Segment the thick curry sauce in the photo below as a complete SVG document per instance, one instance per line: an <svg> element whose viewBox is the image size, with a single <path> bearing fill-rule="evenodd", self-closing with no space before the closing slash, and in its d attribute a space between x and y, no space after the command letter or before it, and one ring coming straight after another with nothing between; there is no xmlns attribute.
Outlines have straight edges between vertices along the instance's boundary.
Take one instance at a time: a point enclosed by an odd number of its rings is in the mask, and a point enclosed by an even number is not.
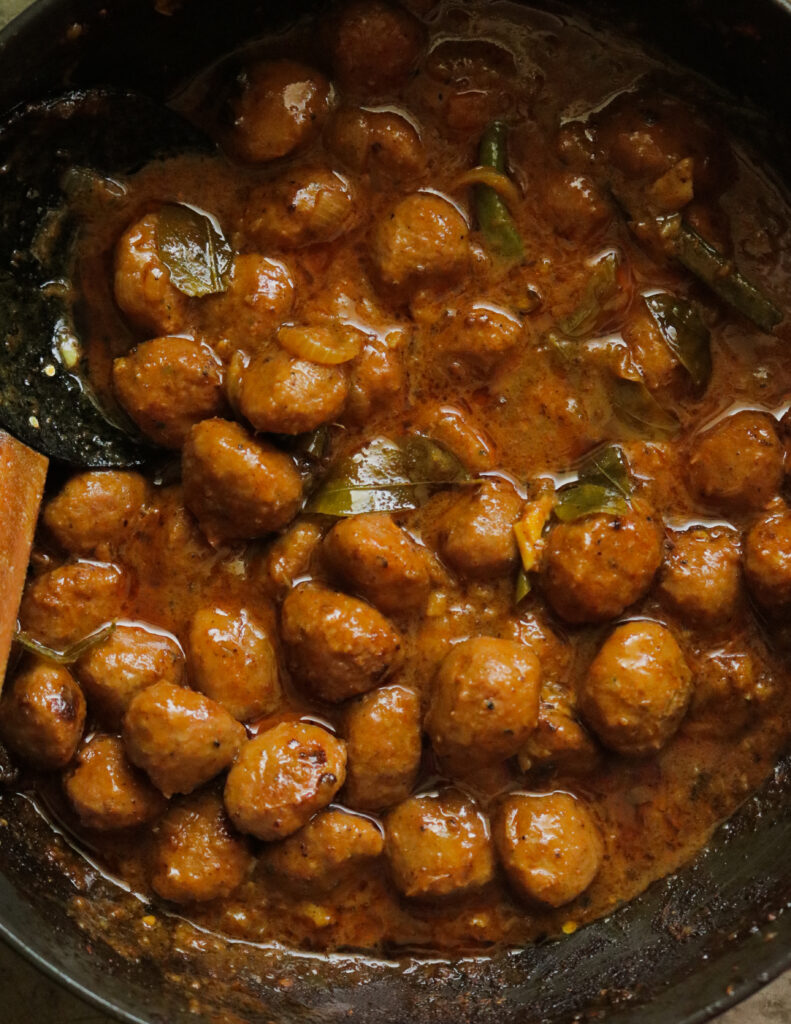
<svg viewBox="0 0 791 1024"><path fill-rule="evenodd" d="M787 196L747 146L726 133L721 105L697 82L573 18L505 4L387 6L374 0L353 4L220 62L181 94L176 106L219 141L218 153L156 161L125 181L80 177L71 200L83 227L73 269L83 341L94 383L160 451L148 472L73 475L45 506L19 622L25 636L59 652L100 631L67 665L27 654L7 681L0 713L4 743L32 768L39 797L113 875L201 926L236 938L308 948L459 953L533 941L599 917L689 859L767 774L788 739L791 702L784 618L791 603L791 516L785 504L791 289L791 222ZM683 238L716 253L716 279L691 269ZM202 233L203 256L167 245L177 231ZM196 296L196 266L221 279Z"/></svg>

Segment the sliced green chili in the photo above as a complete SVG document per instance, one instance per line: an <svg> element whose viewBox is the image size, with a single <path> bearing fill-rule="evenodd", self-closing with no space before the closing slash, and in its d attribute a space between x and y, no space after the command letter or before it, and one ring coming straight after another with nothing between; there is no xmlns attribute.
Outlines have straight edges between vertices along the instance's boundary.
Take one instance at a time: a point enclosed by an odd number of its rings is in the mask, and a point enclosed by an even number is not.
<svg viewBox="0 0 791 1024"><path fill-rule="evenodd" d="M495 190L489 186L480 184L475 186L475 208L478 225L491 250L508 263L520 263L524 258L524 245L516 224L505 203ZM502 173L506 173L507 126L501 120L490 123L481 139L479 149L479 162L481 166L491 167Z"/></svg>

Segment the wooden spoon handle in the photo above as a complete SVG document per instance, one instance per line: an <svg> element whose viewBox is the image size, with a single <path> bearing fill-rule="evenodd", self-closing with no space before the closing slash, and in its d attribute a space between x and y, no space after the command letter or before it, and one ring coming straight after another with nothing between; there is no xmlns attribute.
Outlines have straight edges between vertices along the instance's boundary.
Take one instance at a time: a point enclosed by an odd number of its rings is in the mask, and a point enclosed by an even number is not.
<svg viewBox="0 0 791 1024"><path fill-rule="evenodd" d="M13 636L16 628L18 610L23 588L48 466L48 460L0 430L0 690L2 685Z"/></svg>

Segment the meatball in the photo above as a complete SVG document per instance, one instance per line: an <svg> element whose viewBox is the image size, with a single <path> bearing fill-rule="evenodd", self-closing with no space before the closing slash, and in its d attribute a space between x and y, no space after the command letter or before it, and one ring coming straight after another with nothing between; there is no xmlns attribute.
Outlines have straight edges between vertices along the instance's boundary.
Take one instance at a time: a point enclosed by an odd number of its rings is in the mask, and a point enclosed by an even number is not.
<svg viewBox="0 0 791 1024"><path fill-rule="evenodd" d="M714 738L733 737L756 723L756 718L777 694L777 684L770 671L748 652L743 649L744 637L738 637L737 642L725 644L721 649L703 649L693 655L693 669L695 685L688 716L683 725L684 731L689 734Z"/></svg>
<svg viewBox="0 0 791 1024"><path fill-rule="evenodd" d="M293 435L308 432L336 418L342 412L348 392L348 376L345 367L337 365L321 365L291 355L279 348L268 347L261 350L231 378L234 400L241 414L259 431Z"/></svg>
<svg viewBox="0 0 791 1024"><path fill-rule="evenodd" d="M327 39L335 75L342 88L346 91L368 97L377 96L396 89L405 82L416 66L424 47L424 31L417 19L403 9L380 0L354 0L346 5L327 24Z"/></svg>
<svg viewBox="0 0 791 1024"><path fill-rule="evenodd" d="M391 614L414 611L424 605L430 590L430 581L427 562L424 554L407 533L394 523L387 513L372 513L359 515L340 520L328 533L322 546L324 560L335 577L385 613Z"/></svg>
<svg viewBox="0 0 791 1024"><path fill-rule="evenodd" d="M495 463L495 455L494 446L484 430L477 424L467 412L455 406L444 404L442 405L427 405L419 412L414 425L417 430L425 434L453 453L472 475L491 469Z"/></svg>
<svg viewBox="0 0 791 1024"><path fill-rule="evenodd" d="M464 490L438 524L439 552L447 564L461 575L476 579L492 579L511 573L518 563L518 552L513 527L521 512L524 502L511 485L503 480L487 479L474 488Z"/></svg>
<svg viewBox="0 0 791 1024"><path fill-rule="evenodd" d="M302 495L301 480L292 460L269 444L255 439L238 424L219 419L205 420L193 428L182 452L182 472L185 502L211 543L261 537L287 524L298 511Z"/></svg>
<svg viewBox="0 0 791 1024"><path fill-rule="evenodd" d="M440 333L430 339L435 355L446 365L448 357L456 360L465 367L482 374L489 374L495 365L515 348L524 329L519 318L507 310L482 302L474 302L449 317L446 323L440 322Z"/></svg>
<svg viewBox="0 0 791 1024"><path fill-rule="evenodd" d="M344 783L346 768L346 750L343 742L321 727L305 722L282 722L245 744L236 762L229 772L225 788L225 803L231 819L239 830L266 841L285 838L304 826L316 812L327 806Z"/></svg>
<svg viewBox="0 0 791 1024"><path fill-rule="evenodd" d="M70 762L82 736L86 715L86 705L82 692L69 671L57 664L38 659L17 674L7 685L0 702L0 737L8 748L35 767L46 770L62 768Z"/></svg>
<svg viewBox="0 0 791 1024"><path fill-rule="evenodd" d="M600 760L599 751L593 739L578 719L569 693L565 688L549 680L541 689L537 725L520 752L518 759L520 769L524 772L539 770L551 770L566 774L588 775L597 767Z"/></svg>
<svg viewBox="0 0 791 1024"><path fill-rule="evenodd" d="M362 867L380 856L384 847L384 839L381 829L370 819L343 809L332 807L318 813L305 827L269 849L265 862L268 868L298 889L327 890L354 875Z"/></svg>
<svg viewBox="0 0 791 1024"><path fill-rule="evenodd" d="M283 262L253 253L235 255L226 292L204 298L201 306L202 324L209 335L220 340L216 346L225 359L225 350L254 350L261 346L290 313L294 305L295 293L294 281L290 270Z"/></svg>
<svg viewBox="0 0 791 1024"><path fill-rule="evenodd" d="M659 591L662 601L687 622L705 626L712 626L728 621L735 613L739 598L741 579L739 536L731 530L719 528L711 529L696 527L675 536L673 546L664 563L659 581Z"/></svg>
<svg viewBox="0 0 791 1024"><path fill-rule="evenodd" d="M555 525L549 534L543 561L543 586L545 595L553 610L566 621L571 623L604 622L617 616L646 593L662 560L662 538L659 526L653 515L635 508L629 514L615 515L602 513Z"/></svg>
<svg viewBox="0 0 791 1024"><path fill-rule="evenodd" d="M70 478L58 494L47 503L42 516L44 524L60 546L70 554L80 556L105 555L120 546L142 512L149 495L148 484L139 473L118 471L94 471L82 473Z"/></svg>
<svg viewBox="0 0 791 1024"><path fill-rule="evenodd" d="M119 625L106 640L91 647L75 664L75 670L93 713L110 729L120 729L123 717L135 696L147 687L164 680L175 685L182 685L184 673L184 656L174 637L139 626Z"/></svg>
<svg viewBox="0 0 791 1024"><path fill-rule="evenodd" d="M69 771L64 780L66 795L84 827L101 831L108 831L136 827L153 820L165 811L166 799L151 785L146 776L129 763L120 738L107 735L94 735L80 750L74 767Z"/></svg>
<svg viewBox="0 0 791 1024"><path fill-rule="evenodd" d="M355 425L366 425L375 414L384 409L396 411L403 406L406 378L402 355L398 347L389 343L391 338L403 338L402 332L393 332L385 339L369 340L351 367L348 395L343 412L345 422Z"/></svg>
<svg viewBox="0 0 791 1024"><path fill-rule="evenodd" d="M272 595L282 600L294 586L294 582L299 576L307 574L312 556L323 536L322 526L317 522L300 518L281 536L273 542L266 555L264 566L266 577L265 586Z"/></svg>
<svg viewBox="0 0 791 1024"><path fill-rule="evenodd" d="M221 798L212 792L203 791L174 802L158 826L151 853L150 887L162 898L177 903L203 902L230 896L243 882L254 864L248 841L233 832Z"/></svg>
<svg viewBox="0 0 791 1024"><path fill-rule="evenodd" d="M221 365L209 347L186 338L176 337L160 337L140 344L126 356L116 359L113 364L113 384L118 401L145 436L157 444L178 450L184 443L192 426L207 418L221 414L225 407Z"/></svg>
<svg viewBox="0 0 791 1024"><path fill-rule="evenodd" d="M603 842L598 829L586 807L572 795L563 791L543 794L516 793L506 798L500 808L493 829L494 839L500 859L510 882L520 896L531 902L550 907L560 907L577 898L590 886L601 866L603 855Z"/></svg>
<svg viewBox="0 0 791 1024"><path fill-rule="evenodd" d="M134 326L145 332L165 335L178 333L187 325L192 311L192 301L171 282L170 271L160 258L157 240L158 214L150 213L129 227L119 240L115 253L114 291L117 304Z"/></svg>
<svg viewBox="0 0 791 1024"><path fill-rule="evenodd" d="M433 114L439 129L444 135L450 132L463 134L467 139L480 135L492 120L507 112L514 102L514 86L517 70L514 55L511 51L489 40L446 38L432 46L426 59L424 72L417 77L418 101Z"/></svg>
<svg viewBox="0 0 791 1024"><path fill-rule="evenodd" d="M327 145L349 168L358 173L367 172L384 186L413 179L424 170L426 159L418 131L404 116L391 111L373 111L345 108L335 115L325 135Z"/></svg>
<svg viewBox="0 0 791 1024"><path fill-rule="evenodd" d="M391 806L408 797L417 778L422 754L420 697L414 689L400 685L390 685L373 691L351 704L345 714L344 725L348 756L347 782L342 798L349 806L362 810L376 811Z"/></svg>
<svg viewBox="0 0 791 1024"><path fill-rule="evenodd" d="M359 695L382 683L398 664L401 652L401 637L379 612L364 602L310 583L299 586L289 594L282 606L281 633L291 669L299 683L307 685L319 699L334 703Z"/></svg>
<svg viewBox="0 0 791 1024"><path fill-rule="evenodd" d="M330 85L326 78L317 71L291 60L275 60L248 67L239 78L240 92L231 102L232 129L227 138L228 146L237 157L252 163L259 163L282 157L305 145L315 137L329 109Z"/></svg>
<svg viewBox="0 0 791 1024"><path fill-rule="evenodd" d="M689 460L689 476L693 490L707 503L728 509L741 510L761 509L778 493L783 479L783 449L777 434L775 420L767 414L745 410L722 420L701 436Z"/></svg>
<svg viewBox="0 0 791 1024"><path fill-rule="evenodd" d="M763 608L771 612L781 612L791 606L791 510L785 507L768 514L754 523L746 536L744 558L744 571L752 595Z"/></svg>
<svg viewBox="0 0 791 1024"><path fill-rule="evenodd" d="M455 789L446 789L436 793L421 794L406 800L391 811L385 821L386 840L385 850L393 880L399 891L406 897L429 900L459 895L482 888L494 878L494 861L488 821L474 802Z"/></svg>
<svg viewBox="0 0 791 1024"><path fill-rule="evenodd" d="M138 694L131 703L123 721L123 737L130 760L145 771L154 784L167 796L177 793L190 793L228 767L238 752L245 738L245 729L223 707L201 694L164 682L159 682Z"/></svg>
<svg viewBox="0 0 791 1024"><path fill-rule="evenodd" d="M351 180L340 173L324 167L299 167L280 178L251 189L243 222L243 230L258 245L265 249L272 246L284 249L294 249L313 244L330 242L349 231L357 222L361 206L361 198Z"/></svg>
<svg viewBox="0 0 791 1024"><path fill-rule="evenodd" d="M545 194L545 208L549 218L560 235L568 239L582 240L602 229L612 216L612 206L607 202L589 177L569 171L565 171L549 180Z"/></svg>
<svg viewBox="0 0 791 1024"><path fill-rule="evenodd" d="M453 204L438 195L418 192L404 198L374 226L371 239L372 254L375 267L383 283L398 289L427 284L441 285L459 277L470 261L470 252L467 223Z"/></svg>
<svg viewBox="0 0 791 1024"><path fill-rule="evenodd" d="M514 641L489 637L476 637L454 646L444 659L435 680L425 726L437 756L456 774L504 760L518 753L537 725L542 671L539 661L529 648Z"/></svg>
<svg viewBox="0 0 791 1024"><path fill-rule="evenodd" d="M195 687L225 708L239 721L248 721L273 711L282 699L278 663L270 631L252 612L244 608L228 609L211 606L198 609L192 620L189 633L190 664Z"/></svg>
<svg viewBox="0 0 791 1024"><path fill-rule="evenodd" d="M615 629L600 648L580 686L579 693L580 709L585 719L606 746L623 755L640 756L657 753L676 731L687 709L692 691L692 675L684 656L670 630L657 622L640 620L624 623Z"/></svg>
<svg viewBox="0 0 791 1024"><path fill-rule="evenodd" d="M19 616L22 629L50 647L59 648L72 644L94 632L98 627L122 615L129 592L130 581L127 572L114 564L78 561L47 572L33 579L26 589L22 599Z"/></svg>

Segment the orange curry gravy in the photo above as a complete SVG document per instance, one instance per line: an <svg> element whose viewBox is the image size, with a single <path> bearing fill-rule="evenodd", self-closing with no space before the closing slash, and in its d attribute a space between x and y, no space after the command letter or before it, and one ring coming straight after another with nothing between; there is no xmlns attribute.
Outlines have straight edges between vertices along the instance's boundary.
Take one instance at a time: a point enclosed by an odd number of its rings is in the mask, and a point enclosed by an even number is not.
<svg viewBox="0 0 791 1024"><path fill-rule="evenodd" d="M453 451L470 475L512 483L525 502L573 480L581 459L604 443L621 444L634 483L631 501L662 526L665 563L682 533L693 526L732 527L737 547L759 518L784 508L781 479L762 500L702 495L690 474L702 432L740 410L769 412L779 441L791 386L788 319L769 334L732 310L628 221L629 189L647 188L683 159L692 157L695 194L679 207L688 220L784 310L791 308L791 214L785 194L738 140L725 137L713 103L700 109L700 84L666 69L634 47L572 19L502 3L431 6L419 4L418 53L403 76L380 91L336 80L327 31L308 26L257 44L210 70L183 94L178 105L234 152L227 108L229 85L239 67L284 56L318 68L334 83L321 126L287 156L253 163L226 155L188 156L149 166L111 190L98 183L77 201L85 224L77 264L80 312L94 379L110 401L112 361L158 333L134 325L114 300L113 253L126 227L164 203L186 203L212 214L237 252L258 252L282 263L293 285L293 302L271 326L344 320L393 354L381 390L331 418L318 476L373 437L430 436ZM179 909L199 926L248 941L278 941L301 948L455 953L529 942L599 917L689 859L767 774L788 738L791 712L787 657L775 611L741 576L730 613L704 624L667 598L662 568L626 609L594 622L567 621L547 599L540 555L527 596L515 601L516 560L499 574L472 574L444 559L439 527L470 483L438 489L421 508L394 513L394 520L427 551L432 587L422 608L388 613L402 637L402 660L385 682L415 688L427 713L440 663L457 642L484 635L525 643L541 662L543 717L558 685L573 708L597 652L618 622L652 620L669 628L691 672L692 690L683 717L656 753L621 754L577 708L570 717L587 734L587 761L511 757L453 772L453 783L493 821L505 794L567 792L584 802L601 836L603 855L594 881L570 902L554 907L519 896L498 861L489 883L435 900L400 895L386 855L370 859L328 887L295 888L267 866L267 843L252 839L254 862L231 895ZM242 607L265 624L276 648L284 698L270 714L245 723L249 737L303 716L344 736L346 704L313 700L280 646L279 608L290 588L309 578L354 594L342 571L329 572L317 542L290 576L272 571L271 536L245 542L206 537L183 502L177 453L156 475L142 511L95 559L124 566L132 583L116 615L173 634L189 656L189 624L199 607ZM404 288L383 284L375 233L400 200L417 192L447 198L470 228L465 266L445 277L414 272ZM335 170L353 185L353 221L328 242L304 237L298 246L253 235L251 197L297 168ZM519 196L508 204L524 244L524 259L510 265L494 257L476 221L474 189L461 176L478 163L478 139L495 117L508 124L508 174ZM666 345L640 346L642 296L659 292L691 299L711 333L712 374L696 389ZM157 819L128 832L85 830L64 797L57 772L42 777L40 792L107 868L147 895ZM332 119L341 107L402 115L419 134L418 160L406 169L381 158L382 145L362 161L332 141ZM260 340L244 302L207 316L194 299L183 322L164 334L200 338L213 349L227 379L236 351L252 355ZM609 381L620 372L643 379L661 406L679 418L674 435L626 420L614 404ZM558 325L591 299L591 275L607 253L617 259L617 284L570 347L556 344ZM31 568L35 578L74 557L43 528ZM425 734L417 792L440 790L449 775ZM480 309L517 323L512 344L481 346ZM737 475L752 449L735 446L713 469ZM328 516L306 516L316 540L334 525ZM89 703L86 735L101 728ZM211 415L246 421L229 406ZM278 434L274 443L293 453L293 440ZM222 774L207 789L221 793Z"/></svg>

